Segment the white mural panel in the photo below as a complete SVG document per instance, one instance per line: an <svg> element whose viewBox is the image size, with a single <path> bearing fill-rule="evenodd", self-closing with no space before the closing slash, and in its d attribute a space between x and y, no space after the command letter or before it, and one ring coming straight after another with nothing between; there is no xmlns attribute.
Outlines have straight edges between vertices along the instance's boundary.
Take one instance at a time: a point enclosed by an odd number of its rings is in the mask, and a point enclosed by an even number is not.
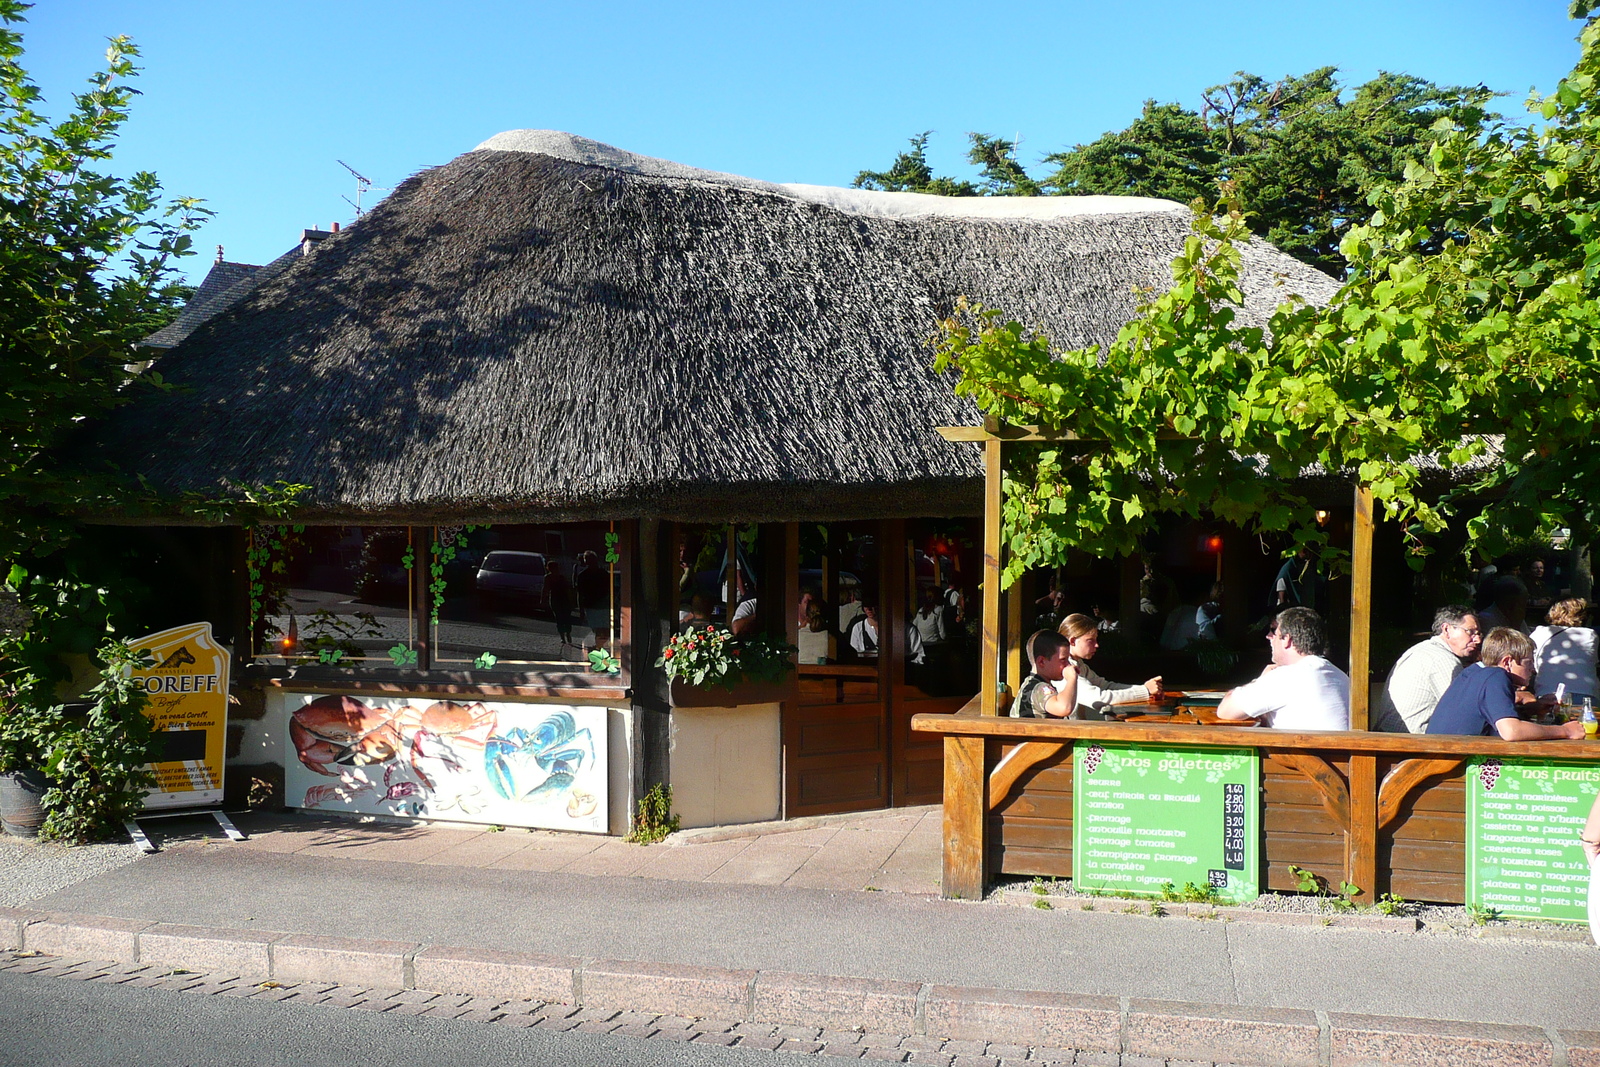
<svg viewBox="0 0 1600 1067"><path fill-rule="evenodd" d="M607 830L607 710L602 707L494 702L436 701L426 697L304 696L297 707L291 698L288 733L296 758L286 767L286 795L290 806L311 809L603 833Z"/></svg>

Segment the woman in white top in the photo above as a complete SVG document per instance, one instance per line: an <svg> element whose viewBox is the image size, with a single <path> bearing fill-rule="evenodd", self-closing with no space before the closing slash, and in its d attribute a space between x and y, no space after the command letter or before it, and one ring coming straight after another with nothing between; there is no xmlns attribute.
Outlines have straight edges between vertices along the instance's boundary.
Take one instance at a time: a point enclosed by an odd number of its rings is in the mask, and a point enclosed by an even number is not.
<svg viewBox="0 0 1600 1067"><path fill-rule="evenodd" d="M1567 695L1600 697L1600 688L1596 676L1597 643L1595 630L1587 626L1590 605L1582 598L1560 600L1548 609L1546 624L1535 628L1531 635L1535 645L1535 688L1538 695L1553 693L1564 683Z"/></svg>
<svg viewBox="0 0 1600 1067"><path fill-rule="evenodd" d="M1100 718L1099 714L1093 710L1096 704L1140 703L1159 698L1163 692L1161 676L1153 677L1141 685L1122 685L1108 681L1088 667L1087 662L1098 651L1099 633L1097 620L1084 614L1071 614L1060 624L1059 633L1068 639L1071 670L1065 673L1076 679L1076 706L1072 718Z"/></svg>

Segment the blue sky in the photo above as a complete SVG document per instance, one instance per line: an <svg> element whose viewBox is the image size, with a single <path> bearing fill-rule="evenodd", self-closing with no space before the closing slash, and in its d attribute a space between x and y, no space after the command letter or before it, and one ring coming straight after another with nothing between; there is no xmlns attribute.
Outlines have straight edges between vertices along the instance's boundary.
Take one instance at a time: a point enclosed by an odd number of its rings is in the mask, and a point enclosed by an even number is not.
<svg viewBox="0 0 1600 1067"><path fill-rule="evenodd" d="M221 242L229 259L263 263L291 246L303 228L351 220L355 182L336 160L344 159L383 188L465 151L501 129L558 128L649 155L770 180L845 185L861 169L886 167L911 134L934 129L929 156L939 171L965 174L964 132L1021 135L1023 162L1127 125L1147 97L1196 105L1200 90L1243 69L1271 78L1336 64L1351 83L1390 69L1445 83L1482 83L1511 93L1501 109L1516 114L1529 88L1550 89L1578 57L1565 0L1328 2L1141 3L1067 2L993 7L970 3L635 3L463 2L425 5L407 0L243 3L226 0L42 0L25 27L26 63L47 95L46 114L59 116L69 95L100 62L107 35L130 34L143 50L142 96L118 149L117 170L154 169L170 191L203 197L218 215L196 239L204 252L187 267L198 278Z"/></svg>

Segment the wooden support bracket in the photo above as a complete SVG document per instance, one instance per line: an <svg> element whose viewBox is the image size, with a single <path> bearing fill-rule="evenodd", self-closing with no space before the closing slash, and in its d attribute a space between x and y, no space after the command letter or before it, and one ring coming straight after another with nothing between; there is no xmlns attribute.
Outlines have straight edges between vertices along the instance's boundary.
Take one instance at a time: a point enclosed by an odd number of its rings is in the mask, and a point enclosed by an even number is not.
<svg viewBox="0 0 1600 1067"><path fill-rule="evenodd" d="M1297 772L1309 779L1317 791L1323 807L1342 830L1350 826L1350 799L1348 787L1343 777L1330 765L1319 757L1303 752L1272 751L1268 759Z"/></svg>
<svg viewBox="0 0 1600 1067"><path fill-rule="evenodd" d="M1070 742L1050 741L1027 741L1013 747L990 772L988 782L987 810L993 811L1003 803L1022 776L1040 763L1070 748Z"/></svg>
<svg viewBox="0 0 1600 1067"><path fill-rule="evenodd" d="M1379 788L1376 823L1377 828L1380 832L1396 819L1405 800L1412 790L1429 778L1454 772L1464 764L1465 760L1461 758L1414 758L1400 761L1394 764L1384 778Z"/></svg>

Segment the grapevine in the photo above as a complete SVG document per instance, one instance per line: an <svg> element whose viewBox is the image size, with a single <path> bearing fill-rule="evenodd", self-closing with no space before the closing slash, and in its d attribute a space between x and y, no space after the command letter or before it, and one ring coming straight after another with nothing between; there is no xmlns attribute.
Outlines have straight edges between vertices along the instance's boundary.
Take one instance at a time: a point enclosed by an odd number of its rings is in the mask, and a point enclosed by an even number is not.
<svg viewBox="0 0 1600 1067"><path fill-rule="evenodd" d="M1092 775L1096 770L1105 755L1105 750L1103 746L1094 743L1088 747L1084 755L1083 765L1085 773Z"/></svg>

